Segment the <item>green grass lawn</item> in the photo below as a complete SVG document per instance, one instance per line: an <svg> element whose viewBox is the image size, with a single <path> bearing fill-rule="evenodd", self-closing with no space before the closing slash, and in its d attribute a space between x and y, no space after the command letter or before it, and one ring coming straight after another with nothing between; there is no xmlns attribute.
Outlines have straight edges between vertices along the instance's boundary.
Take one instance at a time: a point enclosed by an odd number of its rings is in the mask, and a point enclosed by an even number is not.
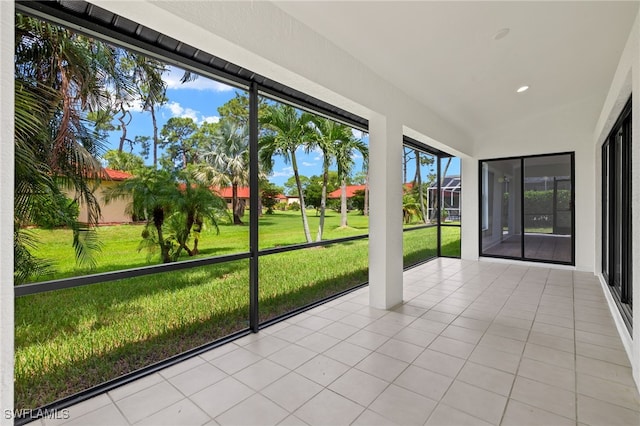
<svg viewBox="0 0 640 426"><path fill-rule="evenodd" d="M16 298L15 369L16 409L34 408L248 327L249 296L248 259L226 263L38 294ZM310 248L260 257L259 293L261 322L267 320L364 282L368 281L368 239L320 247ZM157 259L148 259L146 253L137 251L142 225L123 225L104 227L99 230L103 246L96 272L106 271L157 263ZM262 248L304 242L299 212L279 212L260 219L260 244ZM70 243L71 236L68 230L34 230L41 242L38 254L55 259L58 270L56 278L72 276L92 272L76 268ZM248 251L248 226L221 226L219 236L209 229L202 233L202 257ZM435 248L435 228L404 233L404 256L413 262L431 256ZM339 229L339 214L332 212L327 218L326 239L367 233L368 218L355 214L348 217L353 228ZM443 227L443 248L460 246L455 233ZM310 210L310 220L314 236L318 220Z"/></svg>

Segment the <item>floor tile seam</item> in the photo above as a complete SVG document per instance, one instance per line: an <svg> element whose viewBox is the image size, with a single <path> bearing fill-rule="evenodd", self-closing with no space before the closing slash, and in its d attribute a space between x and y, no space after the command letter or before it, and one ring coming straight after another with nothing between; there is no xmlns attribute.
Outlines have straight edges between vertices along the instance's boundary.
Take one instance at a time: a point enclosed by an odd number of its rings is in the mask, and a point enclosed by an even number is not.
<svg viewBox="0 0 640 426"><path fill-rule="evenodd" d="M364 408L364 410L371 409L369 408L393 383L381 378L376 376L374 376L367 372L358 369L354 366L349 370L325 387L325 389L334 393L339 396L348 400ZM337 391L329 388L334 383L341 377L348 373L352 369L354 369L361 373L369 375L373 377L386 383L386 385L380 393L368 404L366 406L361 403L354 400L347 396L342 394ZM416 392L410 391L414 394Z"/></svg>
<svg viewBox="0 0 640 426"><path fill-rule="evenodd" d="M580 374L585 375L602 380L609 382L613 384L621 385L629 387L634 388L635 382L630 373L629 377L631 381L632 385L627 385L624 383L619 381L611 380L605 377L603 377L593 374L588 371L578 371L576 363L576 374ZM631 369L631 367L627 367L601 360L583 356L585 355L579 355L596 361L606 362L605 363L611 364L617 367L621 367Z"/></svg>
<svg viewBox="0 0 640 426"><path fill-rule="evenodd" d="M575 329L566 328L568 329L566 330L572 330L573 332L573 337L569 338L561 336L554 334L546 333L542 331L538 330L533 330L533 325L531 328L531 332L550 337L562 339L569 341L571 341L575 344ZM575 351L575 346L574 348L574 353Z"/></svg>
<svg viewBox="0 0 640 426"><path fill-rule="evenodd" d="M484 423L491 423L481 418L474 414L468 412L458 407L455 407L451 405L445 403L441 400L437 402L437 404L432 411L424 424L425 425L426 425L437 409L440 405L459 411Z"/></svg>
<svg viewBox="0 0 640 426"><path fill-rule="evenodd" d="M531 331L532 327L527 331L527 337L525 341L525 347L519 357L517 366L514 373L514 378L511 385L507 399L507 403L506 403L500 418L499 424L503 423L506 412L509 402L512 398L515 383L518 377L518 372L519 372L526 347L526 343L527 344L531 335ZM540 305L540 299L538 302L535 313L534 317L534 321L538 313ZM546 286L546 279L545 281L545 288ZM576 420L577 423L577 417Z"/></svg>
<svg viewBox="0 0 640 426"><path fill-rule="evenodd" d="M578 383L578 342L576 336L576 313L575 286L574 282L575 278L573 271L572 274L572 287L574 295L574 300L572 305L573 309L573 326L574 334L573 332L574 340L574 372L575 394L575 420L577 424L580 421L579 414L579 403L578 398L579 394Z"/></svg>
<svg viewBox="0 0 640 426"><path fill-rule="evenodd" d="M129 425L132 425L128 418L124 413L110 394L110 392L105 392L106 396L108 397L112 404ZM84 414L83 416L90 413L97 411L97 409ZM65 422L63 423L67 423L69 422ZM99 407L102 408L104 407Z"/></svg>
<svg viewBox="0 0 640 426"><path fill-rule="evenodd" d="M618 404L618 403L607 400L602 399L598 397L580 392L576 392L576 399L578 395L586 397L602 402L615 406L615 407L627 409L627 410L637 412L640 416L640 405L636 406L636 408L630 408L630 407Z"/></svg>
<svg viewBox="0 0 640 426"><path fill-rule="evenodd" d="M215 419L225 414L233 409L245 401L257 394L259 393L248 386L247 386L250 390L251 388L252 393L247 396L222 412L218 414L214 417L210 416L204 408L198 405L195 401L191 400L192 404L193 403L206 414L215 422L219 424Z"/></svg>
<svg viewBox="0 0 640 426"><path fill-rule="evenodd" d="M244 349L249 352L253 355L257 356L261 359L259 359L250 363L236 371L234 371L230 373L226 371L222 368L221 367L214 364L212 362L216 360L208 361L207 362L209 363L214 367L218 369L228 376L230 377L252 366L258 362L264 359L268 358L258 354L257 354L243 347L242 349ZM219 359L221 358L216 358Z"/></svg>
<svg viewBox="0 0 640 426"><path fill-rule="evenodd" d="M304 402L292 411L282 405L267 395L262 392L270 386L275 383L275 381L264 387L260 390L255 392L254 395L257 394L265 398L276 405L284 410L290 415L291 415L300 408L318 395L319 393L328 388L322 385L320 385L316 382L294 371L290 371L292 372L299 375L299 376L311 381L315 384L320 386L320 389L311 396ZM276 381L280 380L283 376Z"/></svg>
<svg viewBox="0 0 640 426"><path fill-rule="evenodd" d="M156 411L150 414L134 423L129 422L130 425L137 423L158 413L164 409L169 407L179 402L184 400L188 400L194 404L211 420L214 420L208 413L196 404L191 400L190 395L188 395L183 392L168 379L165 379L164 376L160 375L163 379L166 382L174 389L184 397L181 399L167 406L163 407ZM217 381L208 385L192 394L193 395L225 379L221 379ZM220 369L227 377L232 377L232 376ZM128 422L128 419L125 415L125 417ZM213 366L217 369L218 367Z"/></svg>
<svg viewBox="0 0 640 426"><path fill-rule="evenodd" d="M113 401L113 403L123 417L127 421L130 426L141 421L147 418L180 401L185 399L189 399L189 395L186 395L175 386L167 379L158 372L157 373L162 380L158 382L139 390L116 401L112 397L108 392L106 392L108 397ZM148 415L134 423L132 423L122 410L118 404L120 402L132 396L140 393L162 383L162 381L166 383L179 393L183 398L165 407L161 407L161 408L148 414Z"/></svg>
<svg viewBox="0 0 640 426"><path fill-rule="evenodd" d="M615 351L621 352L626 354L626 352L623 347L621 343L620 344L620 349L617 349L605 344L599 343L590 342L579 338L576 338L576 344L586 344L599 347L601 348L608 349ZM587 355L579 354L583 356L590 357ZM580 331L582 330L578 330L576 331Z"/></svg>

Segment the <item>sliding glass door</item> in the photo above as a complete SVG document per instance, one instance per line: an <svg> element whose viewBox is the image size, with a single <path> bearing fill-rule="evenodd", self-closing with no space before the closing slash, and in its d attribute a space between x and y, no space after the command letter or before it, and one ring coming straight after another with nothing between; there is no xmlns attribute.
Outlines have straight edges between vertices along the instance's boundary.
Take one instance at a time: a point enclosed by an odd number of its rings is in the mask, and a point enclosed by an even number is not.
<svg viewBox="0 0 640 426"><path fill-rule="evenodd" d="M627 327L631 329L632 317L632 296L631 241L632 230L631 215L631 183L632 179L631 154L631 104L629 101L602 148L602 204L602 270L603 276L609 286Z"/></svg>
<svg viewBox="0 0 640 426"><path fill-rule="evenodd" d="M572 263L572 200L571 155L564 154L541 157L531 157L523 159L525 172L524 181L524 258L531 259Z"/></svg>
<svg viewBox="0 0 640 426"><path fill-rule="evenodd" d="M484 256L568 264L574 264L573 225L574 221L573 196L573 153L544 155L480 161L480 193L482 205L480 211L480 253Z"/></svg>

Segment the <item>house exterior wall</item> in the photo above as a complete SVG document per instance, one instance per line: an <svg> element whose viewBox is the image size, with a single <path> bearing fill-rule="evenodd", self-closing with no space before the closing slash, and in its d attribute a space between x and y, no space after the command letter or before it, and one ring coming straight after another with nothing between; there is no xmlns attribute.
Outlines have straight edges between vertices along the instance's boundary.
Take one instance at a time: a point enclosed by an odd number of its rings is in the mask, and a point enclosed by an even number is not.
<svg viewBox="0 0 640 426"><path fill-rule="evenodd" d="M595 274L600 277L604 294L608 297L609 305L626 349L631 361L635 383L640 387L640 317L637 306L633 321L633 336L627 330L601 274L600 268L602 257L601 241L602 237L601 228L601 208L602 202L601 181L602 177L601 162L601 149L603 144L629 97L633 92L632 105L632 220L633 231L632 240L633 253L632 257L633 283L633 300L640 300L640 257L637 253L640 249L640 234L637 229L640 222L640 116L638 112L640 108L639 98L640 94L640 14L636 18L619 63L592 137L590 147L593 151L594 162L593 164L594 174L596 225L594 239L596 243L594 252Z"/></svg>
<svg viewBox="0 0 640 426"><path fill-rule="evenodd" d="M126 211L128 206L131 202L131 197L127 197L116 199L107 204L104 201L104 196L107 190L120 183L116 181L102 181L98 188L93 192L100 206L101 214L99 221L100 224L109 224L130 223L132 219L131 215L127 214ZM81 203L79 207L79 221L88 221L88 213L86 203ZM66 195L72 198L74 196L71 192Z"/></svg>

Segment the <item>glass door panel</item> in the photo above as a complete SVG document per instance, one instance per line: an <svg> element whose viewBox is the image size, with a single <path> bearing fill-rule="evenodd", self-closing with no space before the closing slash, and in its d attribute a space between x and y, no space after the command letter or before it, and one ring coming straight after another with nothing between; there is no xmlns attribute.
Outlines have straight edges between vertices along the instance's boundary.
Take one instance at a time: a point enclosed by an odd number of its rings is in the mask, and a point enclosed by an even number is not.
<svg viewBox="0 0 640 426"><path fill-rule="evenodd" d="M570 154L564 154L536 157L528 157L524 159L524 196L523 200L524 236L524 258L531 260L551 260L561 262L572 262L572 219L573 215L572 188L572 163Z"/></svg>
<svg viewBox="0 0 640 426"><path fill-rule="evenodd" d="M482 228L481 239L481 246L482 254L501 257L516 258L522 258L522 248L521 236L522 232L521 213L521 160L517 159L485 161L481 163L482 194L481 223Z"/></svg>

